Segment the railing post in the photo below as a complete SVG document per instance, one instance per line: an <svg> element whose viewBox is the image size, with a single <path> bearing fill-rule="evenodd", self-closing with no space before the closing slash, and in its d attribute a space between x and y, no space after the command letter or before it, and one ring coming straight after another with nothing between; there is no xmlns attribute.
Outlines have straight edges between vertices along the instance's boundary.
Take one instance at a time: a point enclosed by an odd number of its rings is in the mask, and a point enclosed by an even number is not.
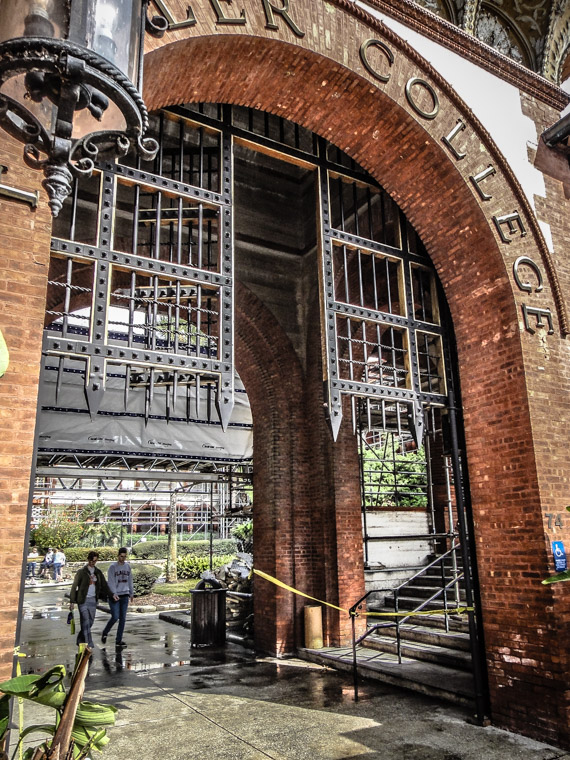
<svg viewBox="0 0 570 760"><path fill-rule="evenodd" d="M396 615L395 618L396 631L397 649L398 663L401 664L401 640L400 629L399 606L399 593L397 588L394 594L394 606Z"/></svg>
<svg viewBox="0 0 570 760"><path fill-rule="evenodd" d="M353 673L354 695L354 701L357 702L358 700L358 677L357 666L356 643L356 638L355 621L356 613L351 611L352 642L353 656Z"/></svg>
<svg viewBox="0 0 570 760"><path fill-rule="evenodd" d="M440 564L441 568L442 584L442 589L444 606L445 630L447 634L449 631L449 624L447 612L447 595L445 573L445 561L443 558Z"/></svg>

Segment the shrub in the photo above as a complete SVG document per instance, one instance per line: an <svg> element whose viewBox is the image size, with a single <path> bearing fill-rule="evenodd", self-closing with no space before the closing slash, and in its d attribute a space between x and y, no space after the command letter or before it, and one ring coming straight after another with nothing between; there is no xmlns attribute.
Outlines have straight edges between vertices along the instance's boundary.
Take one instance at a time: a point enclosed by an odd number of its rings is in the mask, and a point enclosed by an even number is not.
<svg viewBox="0 0 570 760"><path fill-rule="evenodd" d="M198 556L189 554L178 558L176 567L177 571L177 575L179 579L199 578L204 571L209 570L210 566L209 556ZM212 568L215 570L232 561L235 555L231 554L214 556L212 562Z"/></svg>
<svg viewBox="0 0 570 760"><path fill-rule="evenodd" d="M143 596L150 593L157 579L162 573L161 569L153 565L131 566L133 582L134 592L134 597Z"/></svg>
<svg viewBox="0 0 570 760"><path fill-rule="evenodd" d="M43 549L47 549L48 547L64 549L77 545L81 536L83 529L82 524L71 521L64 517L58 516L42 521L35 529L31 531L31 542Z"/></svg>
<svg viewBox="0 0 570 760"><path fill-rule="evenodd" d="M244 540L251 539L253 536L253 520L249 520L233 527L231 531L232 535L239 539Z"/></svg>
<svg viewBox="0 0 570 760"><path fill-rule="evenodd" d="M87 562L87 554L92 550L99 552L99 561L117 561L117 548L113 547L79 547L75 546L65 549L67 563L74 562Z"/></svg>
<svg viewBox="0 0 570 760"><path fill-rule="evenodd" d="M161 541L147 542L141 542L135 545L132 550L133 556L139 559L166 559L168 552L168 544L166 540ZM197 540L189 542L177 542L177 552L180 557L189 554L197 556L205 556L209 557L210 548L210 544L209 540ZM213 552L215 556L225 555L236 551L236 541L233 539L215 539L213 542Z"/></svg>

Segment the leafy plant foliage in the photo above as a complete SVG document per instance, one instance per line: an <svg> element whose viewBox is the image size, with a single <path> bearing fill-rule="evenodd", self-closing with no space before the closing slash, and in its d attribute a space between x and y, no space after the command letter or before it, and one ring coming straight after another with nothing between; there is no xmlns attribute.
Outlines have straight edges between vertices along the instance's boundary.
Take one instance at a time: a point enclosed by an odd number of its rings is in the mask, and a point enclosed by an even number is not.
<svg viewBox="0 0 570 760"><path fill-rule="evenodd" d="M408 450L405 440L391 433L382 433L380 439L371 444L364 445L362 455L365 506L369 509L388 508L425 508L427 504L427 467L424 448Z"/></svg>
<svg viewBox="0 0 570 760"><path fill-rule="evenodd" d="M134 594L135 597L143 596L150 593L156 581L161 574L161 569L153 565L131 565L132 576L133 580Z"/></svg>
<svg viewBox="0 0 570 760"><path fill-rule="evenodd" d="M199 578L203 572L210 569L210 561L208 556L203 556L187 555L178 558L176 567L177 569L177 576L182 579ZM234 554L214 556L212 562L212 569L215 570L232 561Z"/></svg>

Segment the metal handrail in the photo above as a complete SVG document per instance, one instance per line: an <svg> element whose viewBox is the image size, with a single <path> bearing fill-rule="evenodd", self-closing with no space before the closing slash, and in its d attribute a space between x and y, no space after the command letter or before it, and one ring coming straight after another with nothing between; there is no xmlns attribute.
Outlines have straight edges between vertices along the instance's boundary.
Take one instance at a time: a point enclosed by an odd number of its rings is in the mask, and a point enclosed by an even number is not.
<svg viewBox="0 0 570 760"><path fill-rule="evenodd" d="M403 617L397 617L395 623L396 628L397 646L398 661L401 665L401 639L400 626L406 622L411 617L422 611L428 604L443 595L443 602L445 614L445 630L449 633L449 625L447 612L448 608L447 596L446 591L452 587L457 587L459 583L465 575L462 573L446 584L428 599L424 600L424 602L415 608L407 615ZM395 607L397 612L398 606L396 601Z"/></svg>
<svg viewBox="0 0 570 760"><path fill-rule="evenodd" d="M427 571L438 564L443 562L446 558L457 552L458 545L456 545L443 554L439 556L434 560L416 573L393 590L394 592L398 592L402 588L408 585Z"/></svg>
<svg viewBox="0 0 570 760"><path fill-rule="evenodd" d="M436 599L442 596L445 615L445 631L449 632L447 591L451 588L459 589L459 584L465 577L464 571L458 574L455 566L455 577L446 584L445 579L445 560L449 557L456 555L460 545L456 545L424 567L404 582L395 588L386 588L370 590L355 603L349 610L352 621L353 677L354 683L355 701L358 700L357 666L356 647L366 638L375 631L381 628L396 627L396 635L398 664L402 663L401 648L401 636L400 627L411 617L423 611L425 607ZM401 590L407 587L415 580L437 565L441 566L442 587L403 617L399 613L399 599ZM375 624L367 628L364 634L356 639L355 619L358 615L358 611L366 599L373 594L386 592L394 594L394 619ZM458 593L456 593L456 607L460 606L458 602Z"/></svg>

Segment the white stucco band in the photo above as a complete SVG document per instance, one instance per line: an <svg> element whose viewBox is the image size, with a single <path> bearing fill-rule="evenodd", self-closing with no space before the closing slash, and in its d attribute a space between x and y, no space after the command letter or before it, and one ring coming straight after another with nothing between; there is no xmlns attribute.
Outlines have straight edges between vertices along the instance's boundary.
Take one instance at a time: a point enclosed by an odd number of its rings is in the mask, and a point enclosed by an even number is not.
<svg viewBox="0 0 570 760"><path fill-rule="evenodd" d="M470 62L444 47L378 11L361 0L354 0L355 4L382 22L421 54L454 89L485 127L506 159L519 182L531 206L535 210L535 196L545 197L545 186L542 174L528 160L528 147L537 148L538 137L534 122L522 113L520 93L517 88ZM552 251L552 240L548 225L540 224L547 244Z"/></svg>

